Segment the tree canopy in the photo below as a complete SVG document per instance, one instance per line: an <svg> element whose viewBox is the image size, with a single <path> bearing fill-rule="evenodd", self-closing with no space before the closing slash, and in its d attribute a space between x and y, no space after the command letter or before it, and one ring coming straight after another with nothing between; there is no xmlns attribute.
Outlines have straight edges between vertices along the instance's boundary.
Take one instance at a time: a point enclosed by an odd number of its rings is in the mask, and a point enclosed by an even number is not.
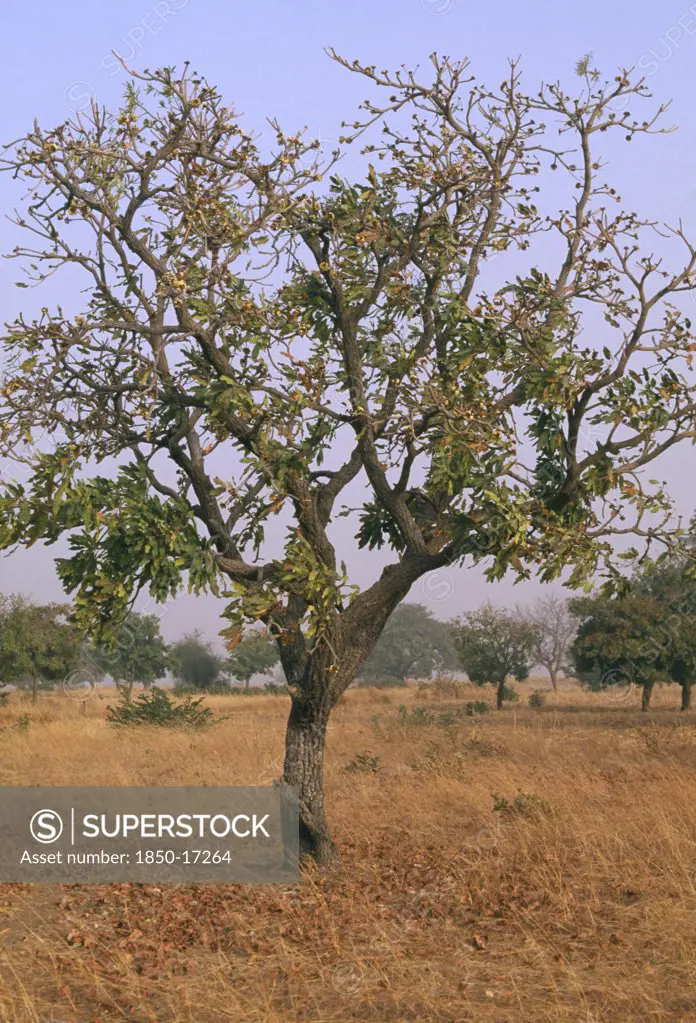
<svg viewBox="0 0 696 1023"><path fill-rule="evenodd" d="M20 596L16 595L0 600L0 681L4 684L13 684L19 688L30 690L35 701L38 689L52 688L67 677L80 663L82 652L81 637L69 620L70 606L53 603L42 605L33 604Z"/></svg>
<svg viewBox="0 0 696 1023"><path fill-rule="evenodd" d="M176 680L186 686L198 690L210 690L220 681L223 669L223 659L215 653L210 642L203 639L198 631L187 635L169 647L169 665Z"/></svg>
<svg viewBox="0 0 696 1023"><path fill-rule="evenodd" d="M610 689L617 686L637 685L643 687L643 710L648 709L654 684L676 682L682 687L682 709L687 710L691 704L691 689L696 677L696 599L694 595L694 566L688 545L658 561L646 561L632 579L630 591L611 597L601 594L572 600L569 607L579 622L579 629L571 650L578 678L593 689Z"/></svg>
<svg viewBox="0 0 696 1023"><path fill-rule="evenodd" d="M373 651L366 660L360 672L360 677L368 681L391 678L402 681L408 678L429 679L435 670L452 670L459 667L449 625L436 619L428 609L421 604L403 603L392 614Z"/></svg>
<svg viewBox="0 0 696 1023"><path fill-rule="evenodd" d="M533 662L533 652L537 639L534 626L513 613L488 603L477 610L467 613L455 623L454 640L461 666L466 672L471 682L477 685L492 684L496 689L498 710L503 706L506 679L511 676L521 682L527 678Z"/></svg>
<svg viewBox="0 0 696 1023"><path fill-rule="evenodd" d="M165 676L168 665L168 650L160 631L160 619L155 615L146 615L131 611L109 634L109 638L100 644L94 644L90 650L90 657L101 670L112 677L115 683L130 693L136 682L148 688Z"/></svg>
<svg viewBox="0 0 696 1023"><path fill-rule="evenodd" d="M265 631L252 630L236 644L226 663L226 667L231 677L244 683L248 690L252 676L258 674L265 674L278 663L279 657L277 644L273 640Z"/></svg>

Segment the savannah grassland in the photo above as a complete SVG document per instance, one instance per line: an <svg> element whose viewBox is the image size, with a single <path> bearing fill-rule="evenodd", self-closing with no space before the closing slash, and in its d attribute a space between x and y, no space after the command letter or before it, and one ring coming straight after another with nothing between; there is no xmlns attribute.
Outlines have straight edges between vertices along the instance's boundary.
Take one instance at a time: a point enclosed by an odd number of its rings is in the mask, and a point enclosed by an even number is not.
<svg viewBox="0 0 696 1023"><path fill-rule="evenodd" d="M621 703L568 686L539 710L526 706L527 684L521 702L498 714L456 718L455 707L491 694L463 687L456 691L348 691L330 725L327 786L332 825L342 851L342 866L329 874L309 873L297 887L1 885L0 1019L5 1023L108 1023L125 1020L146 1023L404 1021L696 1021L696 717L677 713L678 689L656 690L652 712L639 714L637 693ZM215 698L208 702L228 720L203 733L110 728L104 718L107 697L90 701L85 717L67 697L55 693L32 707L17 699L2 710L1 784L267 784L280 773L286 701L283 697ZM32 715L28 728L14 727L23 712Z"/></svg>

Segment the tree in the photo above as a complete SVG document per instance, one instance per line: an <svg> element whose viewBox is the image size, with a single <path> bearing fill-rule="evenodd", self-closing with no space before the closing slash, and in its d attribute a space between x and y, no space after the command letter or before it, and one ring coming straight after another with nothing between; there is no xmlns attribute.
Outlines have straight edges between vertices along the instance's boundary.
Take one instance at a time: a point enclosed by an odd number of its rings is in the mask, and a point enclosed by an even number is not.
<svg viewBox="0 0 696 1023"><path fill-rule="evenodd" d="M549 673L553 689L557 692L557 682L559 674L566 671L568 663L570 645L577 631L577 622L570 613L566 601L559 597L553 595L538 600L532 609L520 614L533 625L537 639L533 652L534 662L544 667Z"/></svg>
<svg viewBox="0 0 696 1023"><path fill-rule="evenodd" d="M528 677L533 659L533 651L538 640L534 626L511 613L487 603L479 609L465 615L454 623L454 640L461 665L466 672L471 682L477 685L492 684L496 689L496 707L501 711L504 700L506 679L511 675L520 682Z"/></svg>
<svg viewBox="0 0 696 1023"><path fill-rule="evenodd" d="M143 589L162 602L185 586L230 594L228 636L257 621L275 636L292 700L286 736L285 781L300 788L301 851L327 862L336 853L324 811L323 766L329 713L372 651L391 613L423 574L465 561L484 562L490 580L510 572L551 581L569 566L573 587L603 569L611 574L614 533L661 536L670 511L667 496L642 473L665 449L693 436L695 403L688 367L695 338L673 299L693 288L696 251L680 227L670 233L685 259L670 273L650 246L666 245L649 221L622 210L601 166L606 135L636 136L661 130L656 116L615 115L614 105L649 94L627 71L606 83L584 62L573 96L556 84L525 92L517 65L498 88L488 89L469 77L468 62L434 58L431 81L347 62L333 55L385 98L369 102L342 145L367 147L352 180L315 160L318 144L275 127L276 145L263 153L215 89L186 69L131 73L123 107L113 114L96 108L49 131L37 126L5 152L3 164L30 192L15 221L28 240L14 250L33 286L67 266L87 290L80 313L48 308L7 325L2 339L8 371L0 411L0 448L26 460L26 483L4 481L0 503L0 546L9 549L68 536L71 548L56 565L85 633L113 631ZM356 544L392 552L378 580L358 592L331 541L348 487L360 494ZM288 525L282 557L268 554L265 523L281 512ZM551 184L549 217L534 204L555 169L565 176L569 197L556 205L562 183ZM481 273L495 255L498 279L505 279L505 253L518 251L504 286L486 290ZM17 443L38 429L56 446L23 456ZM596 346L582 329L586 310L603 325Z"/></svg>
<svg viewBox="0 0 696 1023"><path fill-rule="evenodd" d="M4 684L14 684L17 688L31 690L32 701L36 702L39 689L52 689L56 683L64 680L81 662L81 636L68 619L70 608L56 603L36 605L19 596L3 599L0 605L0 678Z"/></svg>
<svg viewBox="0 0 696 1023"><path fill-rule="evenodd" d="M265 633L257 630L253 630L236 644L227 662L227 669L232 677L244 683L246 689L249 690L251 678L257 674L265 674L279 662L278 645Z"/></svg>
<svg viewBox="0 0 696 1023"><path fill-rule="evenodd" d="M94 644L90 650L90 656L98 668L111 676L119 689L130 699L133 687L137 681L147 689L164 677L168 667L168 650L160 631L160 619L155 615L146 615L131 611L127 615L102 644Z"/></svg>
<svg viewBox="0 0 696 1023"><path fill-rule="evenodd" d="M175 678L186 686L198 690L211 690L220 682L223 669L223 659L215 654L210 642L203 640L198 631L185 636L169 648L169 663Z"/></svg>
<svg viewBox="0 0 696 1023"><path fill-rule="evenodd" d="M394 612L387 623L373 651L366 660L360 672L360 677L368 681L388 677L403 681L409 677L429 679L434 671L459 667L448 625L435 619L430 611L420 604L402 603Z"/></svg>
<svg viewBox="0 0 696 1023"><path fill-rule="evenodd" d="M654 657L667 663L672 680L681 686L681 711L691 710L691 689L696 679L696 564L694 560L694 541L696 537L696 519L692 518L689 529L681 539L680 543L656 561L646 561L641 571L636 574L633 584L637 593L644 594L658 602L660 610L651 630L650 647Z"/></svg>
<svg viewBox="0 0 696 1023"><path fill-rule="evenodd" d="M601 691L618 686L637 685L642 687L642 711L648 711L654 684L671 680L670 656L656 649L655 642L656 631L665 617L665 607L655 598L645 594L632 593L610 598L600 594L594 597L576 598L570 601L570 609L579 622L578 632L571 648L576 677L595 691Z"/></svg>

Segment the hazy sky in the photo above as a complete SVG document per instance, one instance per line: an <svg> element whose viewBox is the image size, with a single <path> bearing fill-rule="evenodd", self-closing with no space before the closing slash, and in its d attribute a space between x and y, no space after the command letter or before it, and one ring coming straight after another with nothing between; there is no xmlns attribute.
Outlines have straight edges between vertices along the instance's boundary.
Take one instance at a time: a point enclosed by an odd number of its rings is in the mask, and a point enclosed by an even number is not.
<svg viewBox="0 0 696 1023"><path fill-rule="evenodd" d="M0 141L7 142L28 130L35 117L46 127L62 121L92 97L110 106L118 102L125 78L110 53L116 49L135 69L191 61L247 118L248 127L263 128L266 116L276 115L288 130L307 125L314 134L333 141L341 132L340 123L366 94L364 83L330 61L323 52L326 46L380 67L426 65L430 52L470 57L477 75L495 85L502 79L508 57L520 56L530 87L542 79L568 78L577 60L591 50L596 66L610 74L619 66L639 66L658 100L674 99L669 118L679 131L618 155L613 166L627 204L646 215L673 222L680 216L696 237L696 185L693 160L696 140L696 6L677 0L563 0L499 0L495 5L464 0L262 0L123 0L109 5L79 0L5 4L3 12L3 51L0 63ZM541 589L533 584L485 586L477 570L455 570L415 585L409 599L428 603L440 617L476 606L486 596L503 603L532 600ZM60 599L61 591L52 568L52 551L37 549L0 561L0 591L20 591L37 599ZM164 609L161 626L168 639L195 626L213 637L219 629L218 604L212 599L181 598ZM669 477L681 511L688 514L696 502L694 448L685 448L662 463L660 475ZM15 316L28 293L16 290L17 266L0 264L1 320ZM0 211L6 215L16 197L8 178L0 176ZM3 226L1 249L6 252L12 232ZM366 555L361 562L366 574L375 561Z"/></svg>

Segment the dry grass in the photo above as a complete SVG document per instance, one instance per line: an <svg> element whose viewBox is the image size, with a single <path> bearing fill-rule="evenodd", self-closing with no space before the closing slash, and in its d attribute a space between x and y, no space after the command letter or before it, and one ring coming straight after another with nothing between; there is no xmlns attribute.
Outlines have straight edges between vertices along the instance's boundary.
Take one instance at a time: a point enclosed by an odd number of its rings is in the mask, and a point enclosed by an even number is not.
<svg viewBox="0 0 696 1023"><path fill-rule="evenodd" d="M0 886L3 921L0 1021L215 1023L240 1020L260 1023L372 1021L555 1021L696 1021L696 888L696 723L676 711L677 689L656 692L654 711L640 715L637 694L617 703L567 687L536 711L522 701L501 713L453 720L446 711L484 694L463 688L455 698L420 691L350 691L338 707L331 728L327 783L333 828L343 851L342 867L327 876L309 876L297 887ZM268 782L279 773L286 705L282 697L220 698L209 702L230 719L204 734L108 729L103 704L93 699L84 718L69 700L52 695L33 708L15 703L0 711L3 745L1 784L247 784ZM380 758L377 773L348 773L344 768L361 752ZM399 720L400 703L436 714L432 723ZM12 727L24 711L32 715L28 730ZM494 793L506 799L512 808L494 810ZM527 695L540 682L518 688Z"/></svg>

